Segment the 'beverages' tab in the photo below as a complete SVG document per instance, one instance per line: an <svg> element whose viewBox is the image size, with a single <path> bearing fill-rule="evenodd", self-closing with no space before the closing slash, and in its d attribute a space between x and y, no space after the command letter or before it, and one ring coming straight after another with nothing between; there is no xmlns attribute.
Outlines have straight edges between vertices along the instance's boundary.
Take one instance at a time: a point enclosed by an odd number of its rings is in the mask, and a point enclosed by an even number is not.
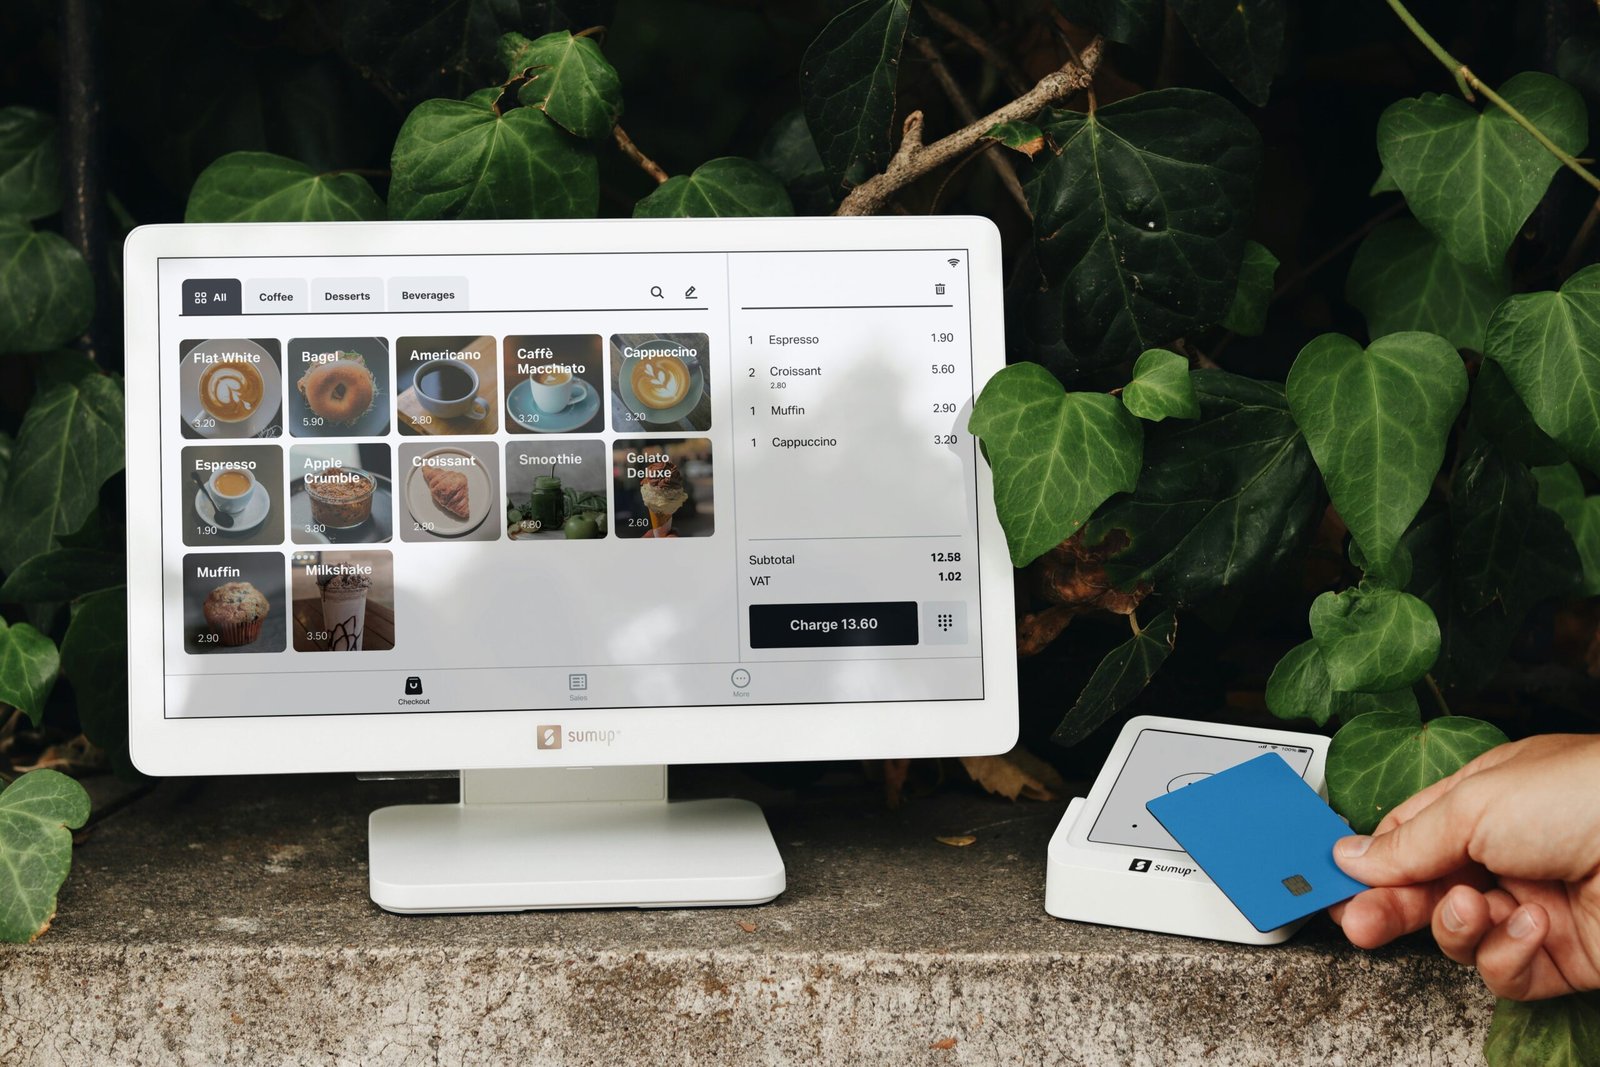
<svg viewBox="0 0 1600 1067"><path fill-rule="evenodd" d="M313 278L310 287L310 311L317 312L363 313L384 311L384 287L381 278Z"/></svg>
<svg viewBox="0 0 1600 1067"><path fill-rule="evenodd" d="M285 314L300 313L309 310L306 281L302 278L283 279L249 279L245 285L244 314Z"/></svg>
<svg viewBox="0 0 1600 1067"><path fill-rule="evenodd" d="M389 280L389 311L468 310L466 277L398 277Z"/></svg>

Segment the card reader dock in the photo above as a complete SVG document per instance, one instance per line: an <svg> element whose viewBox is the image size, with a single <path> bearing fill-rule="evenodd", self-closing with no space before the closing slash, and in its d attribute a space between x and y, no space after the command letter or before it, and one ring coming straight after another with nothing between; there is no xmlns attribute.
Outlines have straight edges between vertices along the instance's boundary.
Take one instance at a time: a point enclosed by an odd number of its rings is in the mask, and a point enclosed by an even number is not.
<svg viewBox="0 0 1600 1067"><path fill-rule="evenodd" d="M1276 752L1315 790L1325 797L1324 768L1329 738L1313 734L1140 715L1126 723L1087 798L1074 798L1049 842L1045 909L1057 918L1249 944L1278 944L1288 939L1305 920L1259 933L1145 808L1148 800L1269 752Z"/></svg>

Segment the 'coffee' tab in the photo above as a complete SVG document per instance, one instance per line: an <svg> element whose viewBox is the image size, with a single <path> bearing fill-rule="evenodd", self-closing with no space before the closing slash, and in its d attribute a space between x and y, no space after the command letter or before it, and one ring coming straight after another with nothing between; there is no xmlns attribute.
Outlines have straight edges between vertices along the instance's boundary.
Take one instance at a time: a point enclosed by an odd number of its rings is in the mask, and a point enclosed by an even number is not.
<svg viewBox="0 0 1600 1067"><path fill-rule="evenodd" d="M315 312L331 312L350 313L381 312L385 310L384 287L381 278L312 278L310 286L310 311Z"/></svg>
<svg viewBox="0 0 1600 1067"><path fill-rule="evenodd" d="M302 278L280 279L249 279L245 287L245 314L279 314L300 313L308 310L308 299L306 281Z"/></svg>
<svg viewBox="0 0 1600 1067"><path fill-rule="evenodd" d="M242 313L241 284L239 279L187 279L183 281L181 291L182 315L237 315Z"/></svg>

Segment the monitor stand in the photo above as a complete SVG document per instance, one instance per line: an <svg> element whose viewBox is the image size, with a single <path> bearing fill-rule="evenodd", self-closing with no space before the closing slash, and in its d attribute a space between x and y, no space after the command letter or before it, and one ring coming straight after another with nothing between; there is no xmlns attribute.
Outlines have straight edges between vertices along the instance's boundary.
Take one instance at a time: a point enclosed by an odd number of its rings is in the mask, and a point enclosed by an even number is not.
<svg viewBox="0 0 1600 1067"><path fill-rule="evenodd" d="M379 907L398 913L521 911L534 909L748 905L769 902L785 889L785 868L760 807L750 801L734 799L667 801L665 765L624 767L462 771L460 803L392 806L374 811L369 820L370 894Z"/></svg>

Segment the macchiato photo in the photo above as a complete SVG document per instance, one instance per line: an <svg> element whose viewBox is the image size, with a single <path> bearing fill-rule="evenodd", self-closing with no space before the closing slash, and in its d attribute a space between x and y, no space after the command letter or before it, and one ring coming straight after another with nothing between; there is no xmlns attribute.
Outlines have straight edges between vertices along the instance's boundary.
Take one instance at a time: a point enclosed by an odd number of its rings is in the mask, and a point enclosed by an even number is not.
<svg viewBox="0 0 1600 1067"><path fill-rule="evenodd" d="M604 427L602 397L604 389L601 336L593 334L576 335L514 335L503 338L501 354L501 371L505 386L505 420L510 433L537 434L599 433Z"/></svg>
<svg viewBox="0 0 1600 1067"><path fill-rule="evenodd" d="M625 432L651 432L663 430L708 430L711 426L708 339L706 334L629 334L610 337L610 364L612 376L612 428Z"/></svg>

